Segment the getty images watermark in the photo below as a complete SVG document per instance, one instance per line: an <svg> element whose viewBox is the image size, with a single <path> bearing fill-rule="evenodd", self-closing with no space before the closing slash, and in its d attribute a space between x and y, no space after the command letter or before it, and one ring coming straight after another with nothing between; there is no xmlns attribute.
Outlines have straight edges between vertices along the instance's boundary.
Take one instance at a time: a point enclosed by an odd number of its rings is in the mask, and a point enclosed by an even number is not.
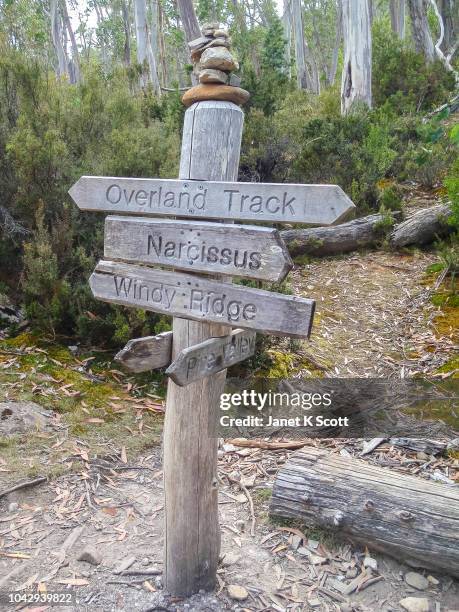
<svg viewBox="0 0 459 612"><path fill-rule="evenodd" d="M220 397L220 410L225 413L219 417L220 426L225 428L242 427L268 428L277 427L299 428L308 427L348 427L350 423L350 417L317 413L317 411L330 409L333 403L332 392L295 392L291 393L268 390L267 392L258 392L254 389L246 390L236 393L223 393ZM288 416L279 416L270 411L279 408L295 413ZM237 415L227 413L235 409L237 410ZM247 413L243 415L238 414L242 411ZM305 414L313 410L314 414Z"/></svg>

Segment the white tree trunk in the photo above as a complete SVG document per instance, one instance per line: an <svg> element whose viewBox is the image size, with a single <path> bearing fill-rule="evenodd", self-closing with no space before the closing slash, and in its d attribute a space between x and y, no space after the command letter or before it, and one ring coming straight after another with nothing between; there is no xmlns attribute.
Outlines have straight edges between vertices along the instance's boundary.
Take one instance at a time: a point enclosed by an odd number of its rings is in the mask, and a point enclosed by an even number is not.
<svg viewBox="0 0 459 612"><path fill-rule="evenodd" d="M355 103L362 103L371 108L372 103L371 82L372 44L369 5L368 0L342 0L343 19L344 53L341 93L341 106L342 114L348 114Z"/></svg>
<svg viewBox="0 0 459 612"><path fill-rule="evenodd" d="M65 56L65 51L63 43L62 22L57 0L51 0L50 5L51 29L52 39L58 60L56 73L58 77L61 77L68 74Z"/></svg>
<svg viewBox="0 0 459 612"><path fill-rule="evenodd" d="M456 0L439 0L439 7L443 21L444 27L444 37L442 47L443 52L447 55L452 51L455 45L457 45L459 22L459 6Z"/></svg>
<svg viewBox="0 0 459 612"><path fill-rule="evenodd" d="M298 88L305 90L309 88L310 80L307 73L305 49L304 30L302 10L301 0L291 0L292 16L293 25L295 37L295 49L296 67Z"/></svg>
<svg viewBox="0 0 459 612"><path fill-rule="evenodd" d="M284 0L283 7L283 14L282 18L284 33L284 37L286 42L285 49L285 63L287 67L287 74L290 79L291 75L291 38L292 22L290 4L289 0Z"/></svg>
<svg viewBox="0 0 459 612"><path fill-rule="evenodd" d="M335 38L335 42L334 47L332 51L331 63L327 75L327 83L332 86L335 82L338 64L339 51L343 34L342 18L343 20L342 11L342 5L341 1L338 1L336 9L337 13L336 15Z"/></svg>
<svg viewBox="0 0 459 612"><path fill-rule="evenodd" d="M399 39L403 40L405 36L405 0L390 0L390 10L391 24L393 32L396 33Z"/></svg>
<svg viewBox="0 0 459 612"><path fill-rule="evenodd" d="M445 55L442 50L442 44L444 40L445 30L443 18L438 8L437 4L435 0L430 0L433 9L438 20L439 26L439 37L435 45L435 51L438 58L443 64L448 71L453 73L455 77L457 84L459 81L459 74L453 67L451 63L451 58Z"/></svg>
<svg viewBox="0 0 459 612"><path fill-rule="evenodd" d="M74 82L78 83L81 81L80 60L78 47L74 33L71 23L68 12L66 0L61 0L62 17L69 36L72 51L72 55L74 78Z"/></svg>
<svg viewBox="0 0 459 612"><path fill-rule="evenodd" d="M134 8L135 10L135 20L137 40L137 62L142 66L148 65L149 73L149 79L155 92L159 94L161 93L157 69L156 58L153 53L147 19L147 13L146 0L135 0ZM145 74L141 75L141 86L144 87L148 80Z"/></svg>
<svg viewBox="0 0 459 612"><path fill-rule="evenodd" d="M427 10L428 0L408 0L412 31L416 51L423 54L427 62L433 62L435 58L435 52L434 45L427 18Z"/></svg>
<svg viewBox="0 0 459 612"><path fill-rule="evenodd" d="M126 0L123 0L121 7L123 23L124 33L124 62L126 66L129 66L131 62L131 51L130 30L129 9Z"/></svg>

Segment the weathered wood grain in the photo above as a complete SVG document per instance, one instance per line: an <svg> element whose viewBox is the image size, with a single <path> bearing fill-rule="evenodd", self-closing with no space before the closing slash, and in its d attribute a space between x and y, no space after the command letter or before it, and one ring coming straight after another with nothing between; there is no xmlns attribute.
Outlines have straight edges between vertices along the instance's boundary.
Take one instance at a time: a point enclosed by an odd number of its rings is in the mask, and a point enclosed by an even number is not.
<svg viewBox="0 0 459 612"><path fill-rule="evenodd" d="M129 340L123 349L117 353L114 359L129 372L138 373L160 368L170 365L172 352L172 331L161 333L155 336L151 336L134 339Z"/></svg>
<svg viewBox="0 0 459 612"><path fill-rule="evenodd" d="M264 333L301 338L309 338L313 320L315 304L313 300L237 285L231 285L197 276L171 271L142 267L118 262L100 261L89 281L94 297L103 301L135 307L180 317L256 330Z"/></svg>
<svg viewBox="0 0 459 612"><path fill-rule="evenodd" d="M451 207L448 203L420 210L419 210L403 222L396 226L390 237L390 242L393 247L402 247L413 244L421 245L428 244L440 237L444 237L453 231L453 226L449 224L447 220L451 213Z"/></svg>
<svg viewBox="0 0 459 612"><path fill-rule="evenodd" d="M440 484L372 465L358 459L344 457L307 446L293 455L278 473L274 484L270 510L271 515L299 519L309 526L318 526L333 530L378 551L384 552L416 566L436 569L459 576L459 491L457 487Z"/></svg>
<svg viewBox="0 0 459 612"><path fill-rule="evenodd" d="M184 387L177 386L170 378L168 382L164 438L165 542L164 580L166 589L175 596L188 596L202 589L211 590L215 588L220 546L220 532L218 512L218 490L217 461L218 439L216 429L219 399L224 390L226 374L225 370ZM234 104L221 102L201 102L190 107L185 114L179 176L184 179L233 181L237 179L244 112ZM211 337L228 335L228 327L214 324L201 323L181 318L173 318L173 359L177 357L181 350L204 341Z"/></svg>
<svg viewBox="0 0 459 612"><path fill-rule="evenodd" d="M120 259L126 261L170 266L174 268L273 281L281 281L294 264L277 230L253 226L215 223L200 221L162 220L134 217L108 216L105 223L105 231L104 254L107 259Z"/></svg>
<svg viewBox="0 0 459 612"><path fill-rule="evenodd" d="M210 339L200 344L182 350L176 359L169 366L165 373L178 385L185 386L202 378L221 371L253 355L255 351L256 341L256 333L246 330L236 329L228 336Z"/></svg>
<svg viewBox="0 0 459 612"><path fill-rule="evenodd" d="M190 179L159 179L82 176L68 192L80 209L149 216L154 215L198 218L301 223L316 225L328 225L338 223L356 208L352 202L338 185L310 185L294 184L219 182L202 178ZM213 164L207 157L202 160L193 160L193 164L202 166L204 160Z"/></svg>

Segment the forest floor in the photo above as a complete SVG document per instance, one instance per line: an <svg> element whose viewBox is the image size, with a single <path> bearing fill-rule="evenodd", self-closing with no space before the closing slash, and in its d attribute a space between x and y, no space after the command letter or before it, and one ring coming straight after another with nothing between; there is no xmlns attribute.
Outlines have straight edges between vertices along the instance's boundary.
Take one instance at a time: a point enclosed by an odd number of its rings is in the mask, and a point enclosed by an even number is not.
<svg viewBox="0 0 459 612"><path fill-rule="evenodd" d="M222 552L217 591L181 601L166 595L161 584L164 506L160 444L164 409L164 382L160 375L129 376L114 367L109 354L76 352L23 332L19 337L0 340L0 435L6 433L10 407L33 400L42 427L0 438L0 610L28 609L6 603L5 592L25 593L30 586L39 584L42 592L75 592L79 603L53 610L129 611L136 610L321 610L400 611L403 597L427 598L431 612L457 610L459 584L447 575L419 570L430 582L425 591L408 586L404 576L412 569L385 555L374 554L376 580L345 597L339 587L361 573L365 550L328 533L299 525L277 523L267 515L274 475L289 457L289 450L264 450L221 444L219 452L219 504L222 533ZM418 373L442 379L459 376L458 339L458 302L446 282L436 288L438 256L432 251L408 250L396 253L385 249L314 261L296 268L292 275L293 293L317 299L317 315L310 343L278 342L268 350L272 361L270 375L279 376L290 373L330 377L410 377ZM459 461L454 455L437 457L394 447L384 442L364 459L407 474L452 484L459 479ZM363 447L362 439L309 440L309 443L346 456L358 456ZM49 480L2 496L11 485L43 475ZM88 544L96 547L97 565L77 559ZM247 590L245 601L231 599L228 585L237 585ZM456 415L441 415L447 427L457 429ZM227 477L240 472L244 489ZM47 609L33 604L30 609Z"/></svg>

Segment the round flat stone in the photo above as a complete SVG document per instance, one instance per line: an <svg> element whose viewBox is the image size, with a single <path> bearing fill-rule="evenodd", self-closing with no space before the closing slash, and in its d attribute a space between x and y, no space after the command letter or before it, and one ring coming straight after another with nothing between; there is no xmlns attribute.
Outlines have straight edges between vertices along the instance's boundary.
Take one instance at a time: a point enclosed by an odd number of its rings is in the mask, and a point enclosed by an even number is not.
<svg viewBox="0 0 459 612"><path fill-rule="evenodd" d="M197 102L209 100L224 101L232 102L240 106L247 102L250 96L249 92L241 88L217 84L201 84L188 90L182 98L183 104L188 107Z"/></svg>
<svg viewBox="0 0 459 612"><path fill-rule="evenodd" d="M202 69L210 68L229 72L238 69L239 65L227 48L222 46L223 47L212 47L208 48L202 53L200 61Z"/></svg>
<svg viewBox="0 0 459 612"><path fill-rule="evenodd" d="M199 72L199 79L201 83L215 83L226 84L228 80L228 75L224 72L219 70L213 69L206 69Z"/></svg>

